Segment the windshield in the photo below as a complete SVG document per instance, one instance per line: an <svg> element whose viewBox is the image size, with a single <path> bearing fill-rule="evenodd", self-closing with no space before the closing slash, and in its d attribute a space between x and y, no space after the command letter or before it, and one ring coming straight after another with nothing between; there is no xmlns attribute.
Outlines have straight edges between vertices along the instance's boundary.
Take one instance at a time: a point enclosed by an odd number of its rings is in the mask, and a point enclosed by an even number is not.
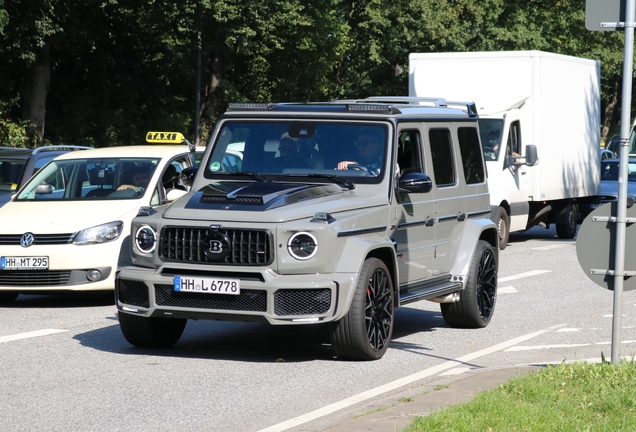
<svg viewBox="0 0 636 432"><path fill-rule="evenodd" d="M501 149L501 137L504 121L501 119L486 119L482 118L477 122L479 123L480 135L485 160L490 161L497 160Z"/></svg>
<svg viewBox="0 0 636 432"><path fill-rule="evenodd" d="M20 159L0 158L0 191L15 191L19 186L27 159Z"/></svg>
<svg viewBox="0 0 636 432"><path fill-rule="evenodd" d="M387 125L378 123L348 123L332 121L272 121L256 122L226 121L217 135L213 151L205 167L205 178L211 178L231 174L236 177L269 178L273 176L334 176L346 178L355 177L356 182L378 183L383 175L384 165L387 155Z"/></svg>
<svg viewBox="0 0 636 432"><path fill-rule="evenodd" d="M601 180L618 181L619 173L619 163L617 159L612 161L601 161ZM636 162L629 161L628 166L628 182L636 181Z"/></svg>
<svg viewBox="0 0 636 432"><path fill-rule="evenodd" d="M57 200L55 201L138 199L146 193L149 180L161 159L155 158L86 158L80 159L53 161L38 172L25 186L16 198L17 201L32 200Z"/></svg>

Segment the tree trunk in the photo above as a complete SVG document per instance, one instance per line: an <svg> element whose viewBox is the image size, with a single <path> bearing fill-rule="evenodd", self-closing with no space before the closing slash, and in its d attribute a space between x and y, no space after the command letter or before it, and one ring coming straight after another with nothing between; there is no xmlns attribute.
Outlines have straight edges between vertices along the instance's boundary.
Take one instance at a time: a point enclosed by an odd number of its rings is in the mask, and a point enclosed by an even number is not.
<svg viewBox="0 0 636 432"><path fill-rule="evenodd" d="M614 123L614 119L618 108L618 95L620 90L621 76L616 76L613 82L612 91L607 100L607 103L603 112L604 116L601 132L601 142L607 142L609 131L611 127Z"/></svg>
<svg viewBox="0 0 636 432"><path fill-rule="evenodd" d="M29 147L33 147L42 145L45 125L46 105L46 100L50 84L50 70L49 55L51 40L46 40L44 45L36 50L36 56L35 60L29 69L29 79L26 98L24 106L26 113L25 117L29 122L27 127L27 131L29 138Z"/></svg>
<svg viewBox="0 0 636 432"><path fill-rule="evenodd" d="M216 119L219 102L219 94L218 90L221 82L223 69L222 52L222 45L223 41L220 32L218 32L215 43L215 47L216 47L212 53L210 64L210 77L208 83L205 87L204 92L203 103L201 107L202 128L209 129Z"/></svg>

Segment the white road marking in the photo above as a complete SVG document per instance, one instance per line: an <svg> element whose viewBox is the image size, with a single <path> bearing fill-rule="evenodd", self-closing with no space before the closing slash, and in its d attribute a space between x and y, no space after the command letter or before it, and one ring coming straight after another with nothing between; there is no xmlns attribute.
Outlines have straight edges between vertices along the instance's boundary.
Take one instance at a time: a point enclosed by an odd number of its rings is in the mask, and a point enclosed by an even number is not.
<svg viewBox="0 0 636 432"><path fill-rule="evenodd" d="M338 402L331 404L310 412L261 430L258 432L281 432L330 414L355 404L359 403L422 379L455 367L460 366L467 362L510 347L543 334L558 329L566 324L560 324L507 341L453 360L451 360L383 385L358 394Z"/></svg>
<svg viewBox="0 0 636 432"><path fill-rule="evenodd" d="M636 340L624 340L626 341L621 341L622 344L627 344L636 343ZM610 345L611 343L611 341L606 341L608 342L598 342L594 344L596 345Z"/></svg>
<svg viewBox="0 0 636 432"><path fill-rule="evenodd" d="M0 337L0 343L11 342L11 341L49 335L62 332L66 332L68 330L52 329L44 329L30 332L22 333Z"/></svg>
<svg viewBox="0 0 636 432"><path fill-rule="evenodd" d="M563 328L556 331L559 332L578 332L582 330L579 328Z"/></svg>
<svg viewBox="0 0 636 432"><path fill-rule="evenodd" d="M497 290L497 294L503 294L514 293L518 292L514 287L510 286L505 286L507 287L498 287Z"/></svg>
<svg viewBox="0 0 636 432"><path fill-rule="evenodd" d="M542 251L560 248L568 246L569 246L573 245L569 243L568 244L564 243L559 243L561 244L555 244L548 246L534 248L531 250L544 250Z"/></svg>
<svg viewBox="0 0 636 432"><path fill-rule="evenodd" d="M557 348L581 347L586 346L590 346L592 343L585 343L583 344L562 344L546 345L524 346L516 346L508 348L503 352L511 352L524 351L537 350Z"/></svg>
<svg viewBox="0 0 636 432"><path fill-rule="evenodd" d="M542 274L551 272L553 270L536 270L532 271L526 272L511 276L501 278L497 278L499 283L523 278L528 277L540 275Z"/></svg>

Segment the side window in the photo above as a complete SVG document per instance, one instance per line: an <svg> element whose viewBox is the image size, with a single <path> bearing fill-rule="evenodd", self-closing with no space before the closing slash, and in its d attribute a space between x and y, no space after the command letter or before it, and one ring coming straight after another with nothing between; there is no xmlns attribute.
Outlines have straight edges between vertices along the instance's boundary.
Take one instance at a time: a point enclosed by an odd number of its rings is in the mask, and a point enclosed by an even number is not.
<svg viewBox="0 0 636 432"><path fill-rule="evenodd" d="M466 183L471 184L483 183L485 178L485 173L482 158L482 154L476 127L460 127L458 130L458 136L460 152L461 153L463 169Z"/></svg>
<svg viewBox="0 0 636 432"><path fill-rule="evenodd" d="M450 130L446 129L431 129L429 132L429 138L436 186L447 186L454 185L456 181L456 177L454 168L451 137Z"/></svg>
<svg viewBox="0 0 636 432"><path fill-rule="evenodd" d="M514 121L510 126L510 130L507 143L507 148L506 150L508 155L519 156L521 147L521 132L520 125L519 121Z"/></svg>
<svg viewBox="0 0 636 432"><path fill-rule="evenodd" d="M420 154L420 133L416 130L405 130L400 132L398 140L398 144L397 157L400 174L411 172L423 172Z"/></svg>

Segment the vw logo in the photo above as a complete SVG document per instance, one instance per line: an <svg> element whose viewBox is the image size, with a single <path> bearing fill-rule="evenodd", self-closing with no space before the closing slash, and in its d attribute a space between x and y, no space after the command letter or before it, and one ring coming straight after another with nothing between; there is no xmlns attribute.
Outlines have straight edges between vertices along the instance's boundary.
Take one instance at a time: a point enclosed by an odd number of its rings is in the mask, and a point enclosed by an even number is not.
<svg viewBox="0 0 636 432"><path fill-rule="evenodd" d="M20 245L23 247L28 247L32 245L34 241L34 237L32 233L27 233L23 234L20 240Z"/></svg>

